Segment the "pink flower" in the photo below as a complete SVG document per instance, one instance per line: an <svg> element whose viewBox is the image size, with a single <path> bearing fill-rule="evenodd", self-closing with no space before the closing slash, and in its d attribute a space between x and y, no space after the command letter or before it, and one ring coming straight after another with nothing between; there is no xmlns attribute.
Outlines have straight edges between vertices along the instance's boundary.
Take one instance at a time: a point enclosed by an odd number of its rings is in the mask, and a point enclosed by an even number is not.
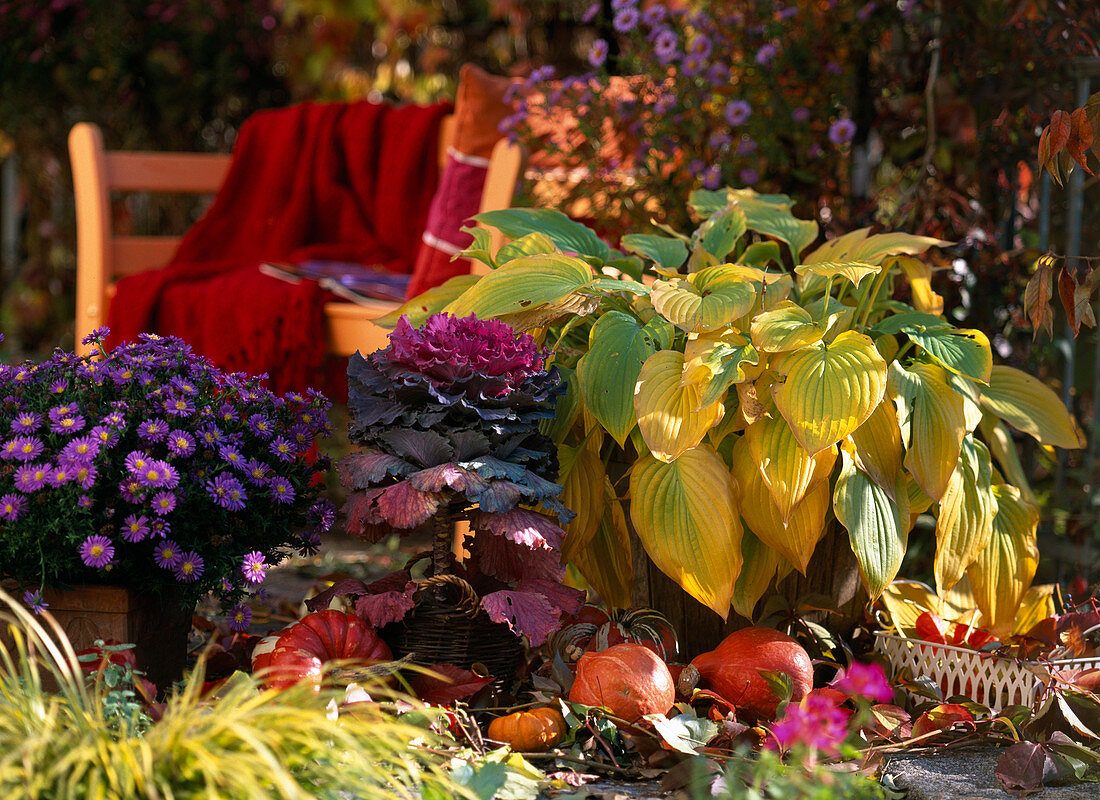
<svg viewBox="0 0 1100 800"><path fill-rule="evenodd" d="M829 756L839 755L839 747L848 735L847 722L848 714L827 696L811 693L804 698L798 706L788 706L784 717L775 723L771 730L774 741L769 740L768 745L771 749L786 751L798 746L803 746L814 752L819 752Z"/></svg>
<svg viewBox="0 0 1100 800"><path fill-rule="evenodd" d="M853 662L847 669L841 672L831 685L834 689L854 697L863 697L880 702L888 702L893 699L894 693L881 665Z"/></svg>

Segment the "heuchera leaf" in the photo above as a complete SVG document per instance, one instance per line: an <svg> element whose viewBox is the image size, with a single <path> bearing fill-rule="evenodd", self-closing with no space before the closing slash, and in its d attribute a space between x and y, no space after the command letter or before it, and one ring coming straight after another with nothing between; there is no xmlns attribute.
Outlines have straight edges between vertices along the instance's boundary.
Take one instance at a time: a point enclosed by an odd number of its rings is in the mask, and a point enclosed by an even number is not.
<svg viewBox="0 0 1100 800"><path fill-rule="evenodd" d="M377 594L368 594L360 596L355 603L355 609L356 613L368 620L376 629L385 625L402 620L415 605L414 594L418 586L413 582L408 582L402 591L390 591Z"/></svg>
<svg viewBox="0 0 1100 800"><path fill-rule="evenodd" d="M418 674L411 680L411 687L415 695L424 702L440 705L449 705L456 701L470 697L493 681L493 676L480 676L473 672L451 664L434 664L427 667L431 674Z"/></svg>
<svg viewBox="0 0 1100 800"><path fill-rule="evenodd" d="M544 643L552 632L557 629L561 611L554 608L546 597L538 593L506 590L485 594L480 603L492 621L507 624L512 631L519 635L526 635L532 647L537 647Z"/></svg>
<svg viewBox="0 0 1100 800"><path fill-rule="evenodd" d="M1044 259L1040 259L1036 267L1035 273L1029 281L1025 290L1024 301L1025 310L1033 328L1033 339L1037 338L1038 333L1041 329L1045 329L1049 337L1053 338L1053 314L1050 304L1052 293L1052 265Z"/></svg>

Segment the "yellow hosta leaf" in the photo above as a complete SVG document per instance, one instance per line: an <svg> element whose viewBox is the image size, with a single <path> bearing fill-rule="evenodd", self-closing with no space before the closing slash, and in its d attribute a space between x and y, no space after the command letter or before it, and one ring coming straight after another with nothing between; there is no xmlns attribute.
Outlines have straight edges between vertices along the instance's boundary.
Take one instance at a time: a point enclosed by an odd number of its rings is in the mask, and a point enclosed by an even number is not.
<svg viewBox="0 0 1100 800"><path fill-rule="evenodd" d="M881 266L857 261L818 261L811 264L803 264L795 267L795 273L800 276L813 275L829 279L840 276L849 281L857 287L866 276L876 274L881 271Z"/></svg>
<svg viewBox="0 0 1100 800"><path fill-rule="evenodd" d="M389 313L372 319L371 322L381 328L390 329L394 328L401 316L407 316L411 326L418 327L430 316L441 311L450 303L479 281L481 276L468 274L454 276L441 285L433 287L410 299Z"/></svg>
<svg viewBox="0 0 1100 800"><path fill-rule="evenodd" d="M621 608L632 606L633 566L628 526L622 506L609 480L604 477L604 513L591 539L582 547L573 547L568 536L563 547L563 559L574 564L591 586L609 606Z"/></svg>
<svg viewBox="0 0 1100 800"><path fill-rule="evenodd" d="M986 445L968 436L963 444L958 462L941 499L936 531L937 543L934 566L937 589L942 592L951 587L961 579L967 568L987 545L991 534L993 518L997 510L991 485L991 460Z"/></svg>
<svg viewBox="0 0 1100 800"><path fill-rule="evenodd" d="M722 266L704 269L685 278L657 281L652 288L650 299L657 312L671 323L689 333L714 330L725 326L751 309L756 300L756 291L752 284L740 276L721 273Z"/></svg>
<svg viewBox="0 0 1100 800"><path fill-rule="evenodd" d="M560 499L570 509L576 513L576 517L568 524L566 540L572 549L584 548L593 537L604 515L605 499L602 492L592 490L602 485L607 475L597 449L587 439L584 444L574 447L558 445L559 469L559 483L564 487Z"/></svg>
<svg viewBox="0 0 1100 800"><path fill-rule="evenodd" d="M908 506L908 496L900 482L894 493L895 500L873 481L868 474L858 469L852 457L846 450L841 450L842 468L833 493L833 506L837 519L846 529L859 566L861 577L872 601L878 598L896 577L906 548L910 514Z"/></svg>
<svg viewBox="0 0 1100 800"><path fill-rule="evenodd" d="M1084 435L1076 421L1067 411L1058 395L1038 379L1017 369L1002 365L992 367L990 385L982 389L981 403L984 408L1016 428L1032 436L1043 444L1070 449L1084 447L1086 442Z"/></svg>
<svg viewBox="0 0 1100 800"><path fill-rule="evenodd" d="M746 619L752 620L755 606L771 584L776 575L777 569L782 558L776 551L766 546L749 530L744 530L742 541L742 553L743 565L737 580L732 600L732 606L735 612Z"/></svg>
<svg viewBox="0 0 1100 800"><path fill-rule="evenodd" d="M868 336L851 331L842 332L831 344L820 343L781 356L776 367L787 379L782 385L772 388L777 407L790 426L800 444L812 455L833 445L862 425L882 399L886 385L887 371L886 364Z"/></svg>
<svg viewBox="0 0 1100 800"><path fill-rule="evenodd" d="M920 515L926 512L931 506L933 501L924 493L920 486L911 475L907 475L906 480L906 491L909 502L910 512L910 530L915 525Z"/></svg>
<svg viewBox="0 0 1100 800"><path fill-rule="evenodd" d="M922 613L929 612L938 613L939 598L926 584L912 580L895 580L886 587L881 598L888 614L890 623L904 636L913 637L916 633L916 620Z"/></svg>
<svg viewBox="0 0 1100 800"><path fill-rule="evenodd" d="M639 375L634 397L634 406L640 432L646 444L655 457L663 461L671 461L700 443L706 434L722 417L724 408L720 400L700 408L700 389L694 385L682 386L680 382L684 364L684 354L671 350L663 350L655 353L646 360Z"/></svg>
<svg viewBox="0 0 1100 800"><path fill-rule="evenodd" d="M1022 499L1018 490L1004 483L993 487L997 509L988 546L980 552L968 571L976 602L993 632L1003 637L1011 634L1021 602L1034 576L1038 561L1036 534L1039 518L1038 507Z"/></svg>
<svg viewBox="0 0 1100 800"><path fill-rule="evenodd" d="M940 592L938 596L939 602L937 607L933 609L941 618L947 621L976 627L980 627L983 623L981 612L977 607L969 577L965 575L953 586Z"/></svg>
<svg viewBox="0 0 1100 800"><path fill-rule="evenodd" d="M967 433L973 433L980 423L983 416L983 412L980 405L981 389L975 382L954 373L948 372L946 376L949 384L963 399L964 426Z"/></svg>
<svg viewBox="0 0 1100 800"><path fill-rule="evenodd" d="M1027 479L1025 470L1020 460L1017 446L1005 424L991 414L982 414L980 425L982 435L1008 483L1019 489L1023 498L1029 502L1035 503L1036 499Z"/></svg>
<svg viewBox="0 0 1100 800"><path fill-rule="evenodd" d="M896 255L915 256L923 253L932 246L944 247L950 246L952 242L925 236L920 236L902 232L887 232L867 237L855 245L843 256L844 260L861 261L872 264L881 264L887 256Z"/></svg>
<svg viewBox="0 0 1100 800"><path fill-rule="evenodd" d="M782 352L797 349L821 340L824 336L827 325L817 321L802 307L790 301L784 301L771 310L759 314L752 320L751 327L752 339L757 349L764 352Z"/></svg>
<svg viewBox="0 0 1100 800"><path fill-rule="evenodd" d="M551 307L568 303L573 292L586 285L595 277L590 266L580 258L558 254L537 254L517 258L481 277L479 281L450 303L445 310L455 316L460 317L475 313L481 318L498 317L546 305Z"/></svg>
<svg viewBox="0 0 1100 800"><path fill-rule="evenodd" d="M861 228L846 233L836 238L827 240L803 258L803 264L812 264L845 260L852 249L867 238L871 228Z"/></svg>
<svg viewBox="0 0 1100 800"><path fill-rule="evenodd" d="M737 496L737 505L746 524L764 544L781 554L793 566L804 574L816 545L826 533L826 519L829 507L830 493L828 481L820 478L814 486L793 509L789 519L786 523L765 482L747 439L743 435L732 448L732 465L731 472Z"/></svg>
<svg viewBox="0 0 1100 800"><path fill-rule="evenodd" d="M897 407L899 419L908 423L902 426L902 440L907 446L904 465L918 482L925 493L934 501L939 501L955 468L965 433L964 399L948 385L944 368L931 364L916 364L908 371L897 362L890 364L889 393Z"/></svg>
<svg viewBox="0 0 1100 800"><path fill-rule="evenodd" d="M938 316L943 314L944 306L944 298L932 290L931 283L932 267L915 258L904 256L899 256L896 261L910 282L912 304L915 309L922 312Z"/></svg>
<svg viewBox="0 0 1100 800"><path fill-rule="evenodd" d="M798 443L785 420L781 416L761 418L746 430L746 435L753 461L758 465L760 473L779 511L783 524L788 524L794 509L812 487L828 478L836 458L836 447L830 447L812 456Z"/></svg>
<svg viewBox="0 0 1100 800"><path fill-rule="evenodd" d="M681 380L682 385L697 384L700 390L702 406L723 398L731 385L749 380L746 366L759 364L759 356L756 350L744 335L734 330L727 329L718 331L703 333L689 337L684 351L685 365Z"/></svg>
<svg viewBox="0 0 1100 800"><path fill-rule="evenodd" d="M672 463L665 463L647 455L637 460L630 472L631 520L643 546L655 565L680 585L685 591L725 619L728 615L736 580L742 566L741 549L742 530L735 509L733 488L729 473L721 459L712 448L703 445L684 453Z"/></svg>
<svg viewBox="0 0 1100 800"><path fill-rule="evenodd" d="M879 486L889 493L893 492L896 485L897 475L902 471L903 449L895 407L889 399L884 398L864 423L849 436L859 457L862 467Z"/></svg>
<svg viewBox="0 0 1100 800"><path fill-rule="evenodd" d="M1056 614L1054 598L1055 584L1050 584L1036 586L1031 586L1024 594L1014 620L1013 634L1025 634L1041 621Z"/></svg>

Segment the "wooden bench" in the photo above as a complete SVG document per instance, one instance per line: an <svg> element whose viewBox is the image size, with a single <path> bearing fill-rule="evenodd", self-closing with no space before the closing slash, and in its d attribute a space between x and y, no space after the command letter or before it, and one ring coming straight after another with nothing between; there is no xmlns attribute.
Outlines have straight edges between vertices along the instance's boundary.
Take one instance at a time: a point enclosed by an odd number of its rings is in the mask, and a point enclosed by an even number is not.
<svg viewBox="0 0 1100 800"><path fill-rule="evenodd" d="M117 278L166 265L177 247L179 236L137 236L116 234L112 212L111 193L164 193L206 195L216 193L225 178L230 162L230 155L140 151L106 151L99 126L81 122L73 126L68 141L73 177L77 220L76 351L84 355L90 349L80 341L107 320L107 312ZM324 311L328 352L344 357L358 350L369 352L386 345L387 332L370 321L395 309L399 303L380 300L367 303L327 302ZM492 151L479 211L509 208L525 163L523 150L502 140ZM442 121L439 148L440 170L445 166L454 130L453 114ZM500 232L489 229L494 238L494 250L503 243ZM475 269L484 266L475 261Z"/></svg>

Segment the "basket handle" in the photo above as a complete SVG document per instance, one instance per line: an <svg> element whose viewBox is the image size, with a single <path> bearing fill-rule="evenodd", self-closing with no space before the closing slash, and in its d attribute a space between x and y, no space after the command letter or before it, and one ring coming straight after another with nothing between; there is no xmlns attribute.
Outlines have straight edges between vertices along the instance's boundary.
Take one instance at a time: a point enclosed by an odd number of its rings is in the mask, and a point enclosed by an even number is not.
<svg viewBox="0 0 1100 800"><path fill-rule="evenodd" d="M459 597L455 603L455 610L458 614L473 618L480 610L479 598L470 583L456 575L445 573L429 577L421 581L416 593L417 598L421 597L425 591L433 589L439 590L437 594L441 595L457 591Z"/></svg>

